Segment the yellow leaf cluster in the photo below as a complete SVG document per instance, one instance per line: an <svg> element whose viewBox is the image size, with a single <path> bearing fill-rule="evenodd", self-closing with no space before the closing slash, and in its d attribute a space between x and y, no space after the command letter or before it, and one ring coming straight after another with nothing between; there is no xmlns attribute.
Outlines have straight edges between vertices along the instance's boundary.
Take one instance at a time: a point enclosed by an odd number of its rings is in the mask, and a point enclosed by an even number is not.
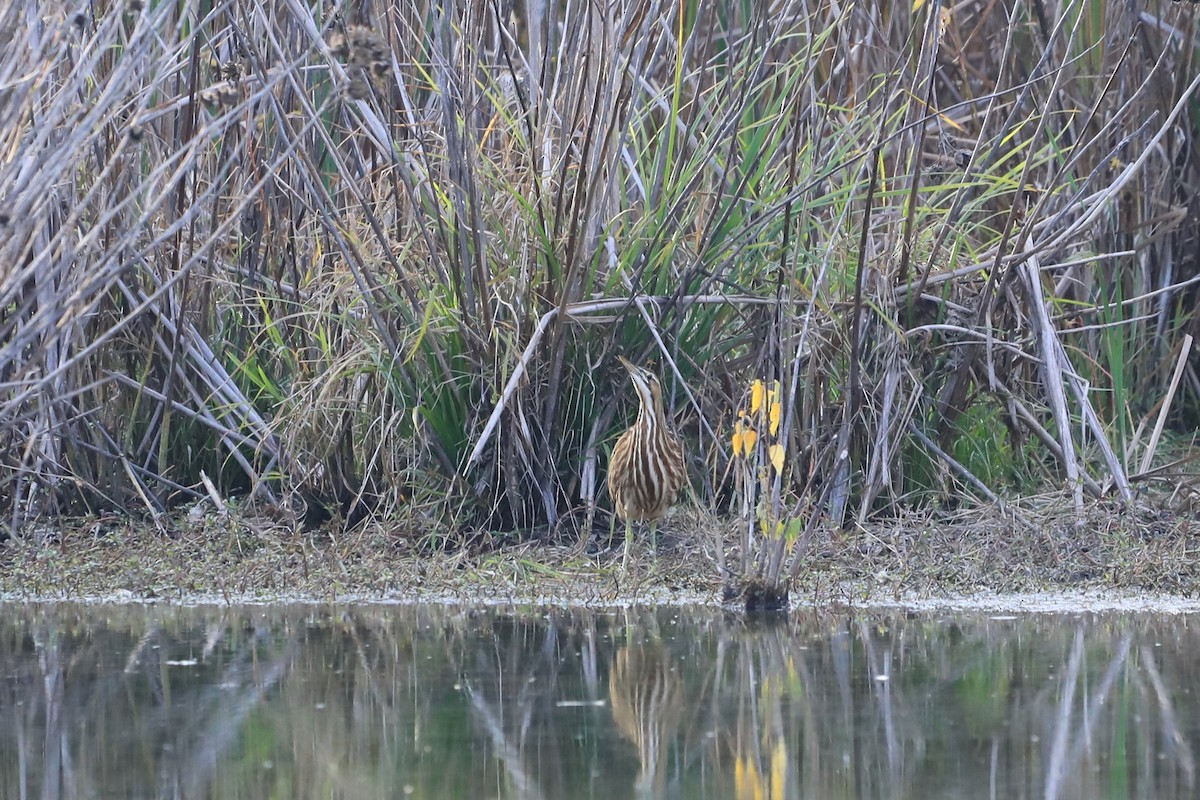
<svg viewBox="0 0 1200 800"><path fill-rule="evenodd" d="M744 409L739 412L739 419L735 424L732 439L732 444L735 457L740 456L749 457L758 439L757 430L764 426L772 438L779 434L782 412L781 387L777 380L768 386L764 381L756 379L752 383L750 389L750 410L748 415ZM769 449L769 458L776 470L783 470L783 445L776 443ZM755 423L760 423L757 429Z"/></svg>
<svg viewBox="0 0 1200 800"><path fill-rule="evenodd" d="M732 444L734 455L749 458L757 441L758 435L756 430L742 417L735 424L732 439Z"/></svg>

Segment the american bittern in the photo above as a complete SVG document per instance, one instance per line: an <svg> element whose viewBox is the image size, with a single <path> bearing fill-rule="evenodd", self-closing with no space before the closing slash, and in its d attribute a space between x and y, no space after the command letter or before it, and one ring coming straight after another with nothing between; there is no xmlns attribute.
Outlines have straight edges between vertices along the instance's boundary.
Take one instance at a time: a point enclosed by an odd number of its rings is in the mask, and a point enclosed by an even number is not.
<svg viewBox="0 0 1200 800"><path fill-rule="evenodd" d="M649 521L651 538L655 536L657 521L674 502L686 478L686 465L682 445L668 427L663 406L661 386L656 374L636 366L621 356L620 361L629 373L641 404L635 423L618 438L609 463L608 486L616 514L626 522L626 531L623 568L627 570L631 544L633 521Z"/></svg>

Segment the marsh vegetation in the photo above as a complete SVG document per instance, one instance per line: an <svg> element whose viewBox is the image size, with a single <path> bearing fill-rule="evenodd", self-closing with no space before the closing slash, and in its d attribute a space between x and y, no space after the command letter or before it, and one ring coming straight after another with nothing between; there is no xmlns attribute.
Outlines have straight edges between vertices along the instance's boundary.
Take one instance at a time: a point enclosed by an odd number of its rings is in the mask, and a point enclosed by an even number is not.
<svg viewBox="0 0 1200 800"><path fill-rule="evenodd" d="M352 540L430 550L577 542L609 527L604 477L610 447L636 410L616 356L654 367L688 454L690 481L682 522L703 531L710 564L768 585L787 584L817 551L851 540L829 534L972 510L1012 534L1070 535L1071 525L1041 526L1045 507L1076 523L1103 514L1149 514L1183 548L1190 523L1173 515L1196 499L1184 461L1200 416L1200 375L1192 342L1200 277L1200 101L1196 3L1091 1L840 3L827 0L383 3L98 0L77 6L6 3L0 16L0 324L0 512L16 532L55 518L131 513L168 530L182 508L273 517L277 526L377 531Z"/></svg>

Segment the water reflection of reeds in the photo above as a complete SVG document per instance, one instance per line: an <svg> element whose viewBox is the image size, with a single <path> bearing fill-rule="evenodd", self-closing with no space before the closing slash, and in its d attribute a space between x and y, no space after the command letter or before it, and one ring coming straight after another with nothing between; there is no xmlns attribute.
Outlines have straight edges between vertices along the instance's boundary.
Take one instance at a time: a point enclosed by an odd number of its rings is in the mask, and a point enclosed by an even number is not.
<svg viewBox="0 0 1200 800"><path fill-rule="evenodd" d="M680 797L789 798L812 797L1192 797L1195 792L1195 656L1200 640L1189 620L910 618L899 615L811 618L751 628L704 614L555 612L511 615L408 608L339 613L326 610L73 610L44 608L0 614L0 797L154 796L159 797Z"/></svg>

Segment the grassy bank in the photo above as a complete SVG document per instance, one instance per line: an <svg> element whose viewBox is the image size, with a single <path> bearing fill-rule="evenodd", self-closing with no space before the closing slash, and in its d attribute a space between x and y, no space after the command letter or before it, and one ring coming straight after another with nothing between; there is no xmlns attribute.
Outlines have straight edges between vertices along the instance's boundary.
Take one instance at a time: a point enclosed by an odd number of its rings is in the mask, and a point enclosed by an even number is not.
<svg viewBox="0 0 1200 800"><path fill-rule="evenodd" d="M387 526L364 524L348 532L304 531L261 516L220 517L195 514L174 519L166 532L115 515L66 525L45 538L30 537L0 545L0 595L9 599L118 598L169 602L266 600L437 599L509 603L550 602L601 604L679 600L744 606L748 597L729 590L740 585L736 571L722 576L714 567L718 541L730 565L739 562L738 535L732 524L693 510L679 510L669 517L656 555L645 540L637 544L628 574L621 573L622 544L603 541L519 541L504 536L449 550L429 550ZM1200 590L1200 525L1194 514L1174 513L1144 502L1125 508L1114 502L1092 504L1082 522L1070 509L1069 497L1061 494L1025 498L1006 516L993 508L943 514L909 512L853 531L819 530L790 588L792 599L819 604L860 604L903 599L969 596L974 593L1034 593L1087 590L1195 597Z"/></svg>
<svg viewBox="0 0 1200 800"><path fill-rule="evenodd" d="M702 571L779 585L800 580L825 541L976 508L1037 532L1022 507L1051 492L1066 541L1083 541L1093 515L1137 518L1138 494L1184 509L1196 492L1183 462L1200 418L1196 347L1200 238L1196 5L1150 0L1143 9L1093 0L1024 3L685 2L372 4L369 11L291 0L260 3L102 1L32 19L15 6L0 11L7 46L0 65L0 509L12 530L32 535L9 545L10 566L43 546L32 533L53 518L135 513L151 531L201 501L281 519L280 553L293 538L355 546L361 564L400 553L450 552L474 560L494 543L549 558L556 541L590 541L609 524L603 479L613 440L635 413L617 354L657 369L689 456L689 507L729 534ZM238 544L240 533L207 528L164 546L184 563ZM919 543L920 575L945 557ZM59 551L93 546L68 533Z"/></svg>

